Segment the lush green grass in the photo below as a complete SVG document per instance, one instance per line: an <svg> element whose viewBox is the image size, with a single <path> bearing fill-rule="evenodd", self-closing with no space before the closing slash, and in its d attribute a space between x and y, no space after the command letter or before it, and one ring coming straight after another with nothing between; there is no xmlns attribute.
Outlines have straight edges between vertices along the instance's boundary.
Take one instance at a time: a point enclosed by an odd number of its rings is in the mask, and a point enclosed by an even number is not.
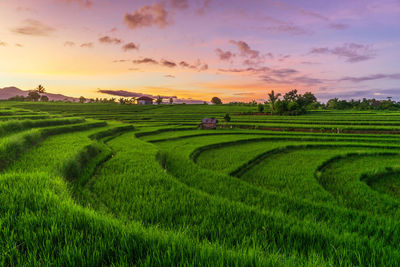
<svg viewBox="0 0 400 267"><path fill-rule="evenodd" d="M392 216L399 217L399 213L400 201L384 194L380 194L376 191L372 190L364 183L360 181L361 175L367 173L378 173L383 171L389 167L399 167L400 154L396 153L389 153L379 153L369 154L365 153L349 154L344 156L333 158L323 164L318 170L317 177L322 186L334 196L342 205L361 210L372 212L375 214L383 214L387 216Z"/></svg>
<svg viewBox="0 0 400 267"><path fill-rule="evenodd" d="M344 112L318 111L297 117L259 115L253 116L239 114L256 111L256 107L230 106L184 105L141 106L109 104L27 103L4 102L0 110L0 265L61 265L92 266L107 265L184 266L397 266L400 261L399 184L400 135L380 133L400 130L400 114L396 112ZM219 117L223 130L203 131L196 127L203 117ZM221 120L226 113L231 113L232 121L229 125Z"/></svg>
<svg viewBox="0 0 400 267"><path fill-rule="evenodd" d="M368 186L374 190L378 191L378 192L387 194L396 198L400 198L400 186L399 173L398 169L393 169L393 167L388 167L385 171L381 172L365 173L360 177L361 181L366 182Z"/></svg>

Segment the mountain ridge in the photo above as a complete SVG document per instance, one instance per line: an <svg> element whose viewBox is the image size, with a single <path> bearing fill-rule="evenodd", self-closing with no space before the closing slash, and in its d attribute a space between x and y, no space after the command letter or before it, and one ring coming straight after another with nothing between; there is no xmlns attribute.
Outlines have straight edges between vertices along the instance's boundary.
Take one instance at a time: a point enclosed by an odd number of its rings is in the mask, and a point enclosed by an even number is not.
<svg viewBox="0 0 400 267"><path fill-rule="evenodd" d="M22 96L27 97L29 93L32 90L23 90L18 88L14 86L10 86L8 87L0 88L0 100L6 100L10 98L19 95L17 96ZM66 96L62 94L57 94L51 93L45 92L47 93L43 93L40 95L46 95L49 99L51 101L76 101L79 99L78 98Z"/></svg>

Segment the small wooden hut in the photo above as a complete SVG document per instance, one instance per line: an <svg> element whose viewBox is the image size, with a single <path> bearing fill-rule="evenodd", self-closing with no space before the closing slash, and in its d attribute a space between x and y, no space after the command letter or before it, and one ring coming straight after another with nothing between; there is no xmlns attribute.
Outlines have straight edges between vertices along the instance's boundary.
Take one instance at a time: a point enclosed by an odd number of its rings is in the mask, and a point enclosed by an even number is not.
<svg viewBox="0 0 400 267"><path fill-rule="evenodd" d="M202 121L201 125L200 123L200 128L203 129L216 129L216 128L218 121L217 119L213 118L204 118Z"/></svg>

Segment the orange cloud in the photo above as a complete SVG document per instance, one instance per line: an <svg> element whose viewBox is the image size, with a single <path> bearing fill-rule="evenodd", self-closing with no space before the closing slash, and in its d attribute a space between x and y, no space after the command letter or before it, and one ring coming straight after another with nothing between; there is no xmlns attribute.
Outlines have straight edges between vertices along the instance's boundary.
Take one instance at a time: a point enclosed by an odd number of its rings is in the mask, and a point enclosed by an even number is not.
<svg viewBox="0 0 400 267"><path fill-rule="evenodd" d="M90 43L84 43L80 45L80 47L85 48L93 48L94 46L92 42L88 42Z"/></svg>

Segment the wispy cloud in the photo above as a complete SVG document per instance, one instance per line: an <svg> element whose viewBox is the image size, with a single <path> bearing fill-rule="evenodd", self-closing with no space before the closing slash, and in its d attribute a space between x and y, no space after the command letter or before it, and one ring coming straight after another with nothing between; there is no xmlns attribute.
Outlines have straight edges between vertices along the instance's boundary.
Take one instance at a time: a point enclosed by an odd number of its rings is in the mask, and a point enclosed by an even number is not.
<svg viewBox="0 0 400 267"><path fill-rule="evenodd" d="M340 23L331 23L330 25L329 23L329 28L330 28L338 30L345 30L349 28L350 26L348 24Z"/></svg>
<svg viewBox="0 0 400 267"><path fill-rule="evenodd" d="M323 80L321 79L309 77L307 75L303 75L297 70L289 68L280 68L258 67L259 68L249 67L251 68L236 69L238 68L228 69L219 69L219 71L228 73L232 73L252 75L259 77L262 81L273 84L298 85L298 84L307 85L314 85L323 83Z"/></svg>
<svg viewBox="0 0 400 267"><path fill-rule="evenodd" d="M81 5L83 7L87 8L92 7L93 3L93 1L89 0L55 0L56 2L67 3L69 4L74 3Z"/></svg>
<svg viewBox="0 0 400 267"><path fill-rule="evenodd" d="M218 47L215 51L219 59L223 61L230 61L234 56L235 58L235 54L230 51L224 51L219 48Z"/></svg>
<svg viewBox="0 0 400 267"><path fill-rule="evenodd" d="M115 38L108 36L104 36L100 38L99 37L99 41L100 43L111 44L117 44L117 45L122 43L122 40L121 39Z"/></svg>
<svg viewBox="0 0 400 267"><path fill-rule="evenodd" d="M34 12L34 9L33 9L29 7L23 6L19 6L15 9L19 12Z"/></svg>
<svg viewBox="0 0 400 267"><path fill-rule="evenodd" d="M382 79L389 79L400 80L400 73L395 73L397 74L376 74L364 76L356 77L350 77L348 76L340 79L339 81L348 81L356 83L367 81L377 80Z"/></svg>
<svg viewBox="0 0 400 267"><path fill-rule="evenodd" d="M345 62L354 63L364 61L371 59L377 56L375 52L370 46L354 43L346 43L340 47L330 48L326 47L312 48L310 52L312 54L329 54L338 56L340 58L345 58Z"/></svg>
<svg viewBox="0 0 400 267"><path fill-rule="evenodd" d="M383 89L379 89L375 88L376 89L368 89L347 91L341 90L332 91L330 90L321 90L318 92L316 92L316 96L320 99L325 100L331 99L340 96L340 99L352 99L357 98L355 99L366 98L373 98L384 99L388 97L393 97L399 99L400 99L400 88Z"/></svg>
<svg viewBox="0 0 400 267"><path fill-rule="evenodd" d="M139 59L131 61L135 64L158 64L158 61L154 59L150 58L142 58L144 59Z"/></svg>
<svg viewBox="0 0 400 267"><path fill-rule="evenodd" d="M64 44L64 46L69 47L74 47L76 45L75 42L70 41L66 41Z"/></svg>
<svg viewBox="0 0 400 267"><path fill-rule="evenodd" d="M174 61L170 60L162 59L159 61L155 59L151 58L144 58L142 59L138 59L131 61L135 64L146 64L159 65L165 67L171 68L175 68L178 67L191 69L199 71L204 71L209 69L208 64L204 63L202 63L199 59L195 64L191 64L185 61L181 61L178 63Z"/></svg>
<svg viewBox="0 0 400 267"><path fill-rule="evenodd" d="M168 2L170 2L172 7L174 8L181 9L187 9L189 7L189 3L188 0L171 0Z"/></svg>
<svg viewBox="0 0 400 267"><path fill-rule="evenodd" d="M173 68L177 66L178 65L174 62L163 59L161 61L161 65L165 66L166 67Z"/></svg>
<svg viewBox="0 0 400 267"><path fill-rule="evenodd" d="M312 86L316 85L321 84L324 82L320 79L314 78L306 76L290 77L281 77L277 78L272 76L267 75L263 75L259 77L265 82L275 84L296 85L300 84L303 85Z"/></svg>
<svg viewBox="0 0 400 267"><path fill-rule="evenodd" d="M121 63L128 62L131 60L124 59L120 59L118 60L114 60L113 63Z"/></svg>
<svg viewBox="0 0 400 267"><path fill-rule="evenodd" d="M84 43L80 45L80 47L85 48L93 48L94 46L95 45L91 42L87 43Z"/></svg>
<svg viewBox="0 0 400 267"><path fill-rule="evenodd" d="M23 21L22 25L11 30L13 33L22 35L41 36L48 36L52 34L55 30L53 27L46 25L43 23L37 20L31 19L27 19Z"/></svg>
<svg viewBox="0 0 400 267"><path fill-rule="evenodd" d="M200 16L201 15L205 14L208 9L210 8L212 1L213 0L202 0L200 4L200 6L197 10L197 12Z"/></svg>
<svg viewBox="0 0 400 267"><path fill-rule="evenodd" d="M139 46L136 44L132 42L131 42L129 43L128 43L124 45L123 45L122 49L126 52L132 50L139 50Z"/></svg>
<svg viewBox="0 0 400 267"><path fill-rule="evenodd" d="M244 65L255 66L260 64L264 62L265 60L265 56L261 55L260 51L252 49L250 47L247 43L243 41L239 41L231 40L230 43L235 45L239 51L239 55L245 58L243 62Z"/></svg>
<svg viewBox="0 0 400 267"><path fill-rule="evenodd" d="M256 50L251 49L249 45L246 42L242 41L237 41L231 40L230 42L236 46L239 49L240 53L241 56L253 58L257 58L260 56L260 52Z"/></svg>

